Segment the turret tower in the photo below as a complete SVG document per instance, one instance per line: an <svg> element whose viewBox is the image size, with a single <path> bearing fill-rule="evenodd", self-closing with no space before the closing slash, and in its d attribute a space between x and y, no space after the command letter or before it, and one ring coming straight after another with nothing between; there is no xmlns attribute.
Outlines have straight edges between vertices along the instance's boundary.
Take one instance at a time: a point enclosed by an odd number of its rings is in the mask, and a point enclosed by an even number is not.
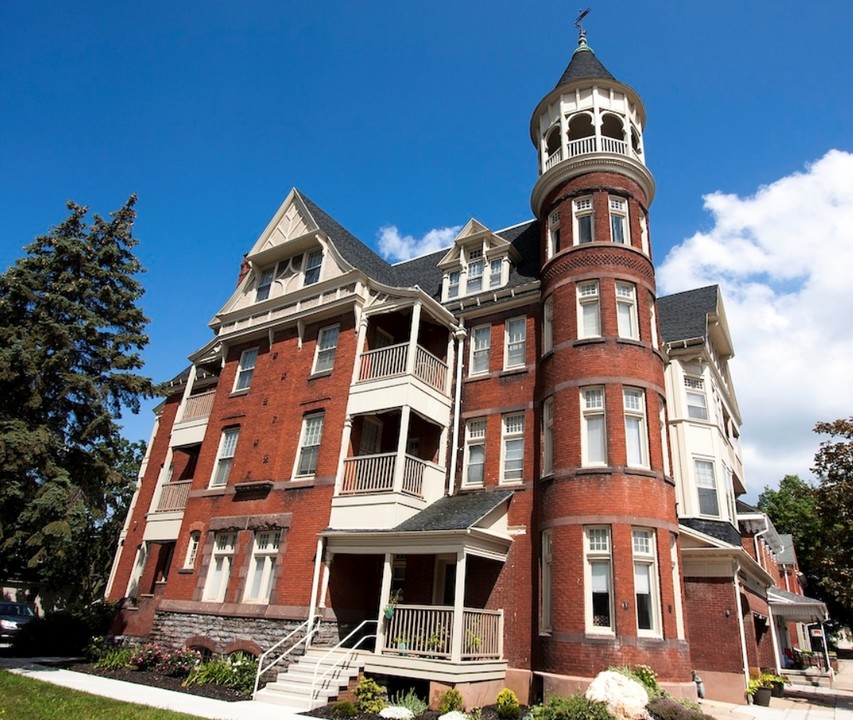
<svg viewBox="0 0 853 720"><path fill-rule="evenodd" d="M541 227L543 351L536 397L542 408L543 458L538 500L542 559L539 665L555 692L573 676L591 676L611 665L648 664L666 681L688 681L690 662L684 627L678 552L676 502L667 444L663 356L659 350L655 282L647 216L656 185L647 167L643 141L645 110L638 94L611 74L596 57L581 30L578 46L556 87L539 102L531 119L531 137L538 154L539 175L530 202Z"/></svg>

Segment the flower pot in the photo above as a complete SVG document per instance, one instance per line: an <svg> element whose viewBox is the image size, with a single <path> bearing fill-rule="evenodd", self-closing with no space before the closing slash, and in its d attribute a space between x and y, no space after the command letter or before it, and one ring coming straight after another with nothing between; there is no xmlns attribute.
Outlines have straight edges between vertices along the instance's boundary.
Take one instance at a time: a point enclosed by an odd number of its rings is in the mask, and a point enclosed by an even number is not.
<svg viewBox="0 0 853 720"><path fill-rule="evenodd" d="M386 619L390 619L393 617L394 613L394 606L387 606L384 611L384 615Z"/></svg>
<svg viewBox="0 0 853 720"><path fill-rule="evenodd" d="M769 707L772 689L771 687L758 687L753 695L753 704L758 706Z"/></svg>
<svg viewBox="0 0 853 720"><path fill-rule="evenodd" d="M772 683L771 696L779 698L784 697L784 683L780 681L773 681Z"/></svg>

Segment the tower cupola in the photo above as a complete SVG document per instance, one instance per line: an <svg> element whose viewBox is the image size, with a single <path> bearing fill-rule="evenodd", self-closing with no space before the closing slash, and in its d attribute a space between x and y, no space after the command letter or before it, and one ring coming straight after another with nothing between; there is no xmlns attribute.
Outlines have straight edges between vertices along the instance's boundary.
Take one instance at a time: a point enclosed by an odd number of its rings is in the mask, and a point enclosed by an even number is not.
<svg viewBox="0 0 853 720"><path fill-rule="evenodd" d="M538 152L539 178L531 195L531 206L537 217L541 217L545 200L556 187L581 174L601 171L622 173L635 181L643 188L650 204L654 191L654 179L646 167L643 140L645 109L639 96L632 88L616 79L598 59L587 43L585 32L581 29L578 46L555 88L540 101L532 115L530 128L531 138Z"/></svg>

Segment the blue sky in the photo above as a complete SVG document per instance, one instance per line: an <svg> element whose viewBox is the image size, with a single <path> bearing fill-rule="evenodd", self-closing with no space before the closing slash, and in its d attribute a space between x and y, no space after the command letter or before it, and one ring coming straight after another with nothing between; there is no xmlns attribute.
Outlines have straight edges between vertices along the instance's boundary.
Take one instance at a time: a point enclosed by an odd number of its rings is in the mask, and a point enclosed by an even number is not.
<svg viewBox="0 0 853 720"><path fill-rule="evenodd" d="M4 221L0 234L0 270L15 261L24 245L63 219L68 198L105 214L138 192L138 255L146 267L144 308L151 320L146 372L161 381L181 371L185 357L211 337L206 324L232 291L240 261L293 185L299 188L360 238L376 247L384 227L417 244L429 232L462 225L472 216L495 229L528 219L537 161L528 130L531 111L559 78L577 42L573 21L579 7L542 2L438 2L113 2L6 4L0 34L0 190ZM836 0L814 4L759 1L620 2L597 2L585 22L590 45L610 72L639 91L647 110L646 157L658 184L650 225L662 293L716 281L722 283L737 355L732 368L744 421L743 436L751 495L786 472L807 473L818 439L809 432L815 421L850 415L853 384L847 371L853 342L844 274L853 244L853 82L852 3ZM128 436L148 438L151 402L140 418L126 418Z"/></svg>

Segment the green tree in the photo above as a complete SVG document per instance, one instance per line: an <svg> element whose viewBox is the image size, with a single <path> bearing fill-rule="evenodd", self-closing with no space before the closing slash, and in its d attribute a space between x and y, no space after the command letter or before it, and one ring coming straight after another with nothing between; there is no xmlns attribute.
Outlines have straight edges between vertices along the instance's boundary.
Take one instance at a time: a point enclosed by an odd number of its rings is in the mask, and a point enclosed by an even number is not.
<svg viewBox="0 0 853 720"><path fill-rule="evenodd" d="M817 434L830 436L820 444L812 470L820 480L816 492L816 509L823 522L824 546L827 550L821 559L822 586L835 605L835 617L849 624L853 619L853 417L827 422L818 422L814 429Z"/></svg>
<svg viewBox="0 0 853 720"><path fill-rule="evenodd" d="M88 209L69 202L67 219L24 249L26 254L0 276L0 578L16 577L49 583L52 589L67 588L67 601L86 602L94 598L110 566L85 555L114 524L133 482L132 465L138 460L139 448L121 439L118 422L124 409L138 413L141 398L153 395L152 381L138 372L144 365L140 353L147 343L147 319L137 304L144 291L136 276L143 271L132 251L137 242L132 234L136 199L134 195L107 220L97 215L87 224Z"/></svg>

